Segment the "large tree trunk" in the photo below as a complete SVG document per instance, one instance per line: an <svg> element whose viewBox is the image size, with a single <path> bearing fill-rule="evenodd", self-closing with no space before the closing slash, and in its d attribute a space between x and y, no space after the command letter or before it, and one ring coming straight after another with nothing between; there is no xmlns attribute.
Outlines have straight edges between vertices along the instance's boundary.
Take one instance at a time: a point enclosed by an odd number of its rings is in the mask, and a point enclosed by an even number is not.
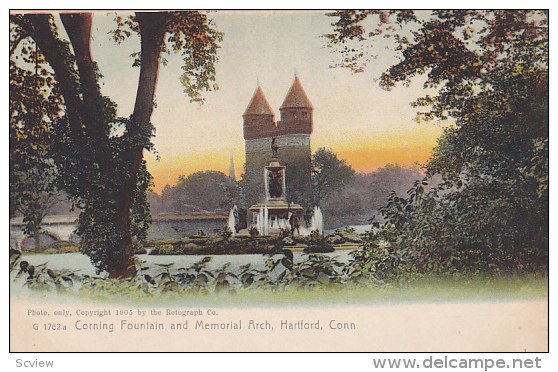
<svg viewBox="0 0 558 372"><path fill-rule="evenodd" d="M127 129L129 135L133 138L141 132L141 127L149 124L154 106L154 99L160 63L161 53L167 24L168 14L164 13L152 12L154 13L135 13L140 27L141 41L141 62L140 75L132 119ZM143 160L143 146L134 146L129 149L126 156L130 166L130 177L122 189L118 203L117 212L117 224L119 231L123 234L121 245L122 259L120 267L114 267L110 273L110 277L128 277L135 274L135 268L133 260L134 251L131 233L131 210L134 200L138 176Z"/></svg>
<svg viewBox="0 0 558 372"><path fill-rule="evenodd" d="M91 139L97 139L96 144L104 144L103 138L110 136L99 112L103 102L97 80L97 72L91 56L90 46L92 21L91 14L83 13L61 14L62 21L70 39L76 59L77 72L67 58L65 46L55 35L49 22L50 14L37 14L15 15L10 18L21 27L33 38L53 69L61 89L76 146L83 146ZM134 255L131 231L131 209L134 203L138 176L143 160L143 144L147 133L141 129L149 124L154 106L154 98L160 62L160 58L169 16L167 12L136 13L140 28L141 44L141 67L135 105L132 119L126 129L128 138L140 140L137 145L133 145L125 152L123 160L129 165L129 172L122 188L116 197L115 224L121 239L115 243L112 261L107 263L110 277L129 277L135 274ZM112 167L110 151L95 150L97 164L103 167Z"/></svg>

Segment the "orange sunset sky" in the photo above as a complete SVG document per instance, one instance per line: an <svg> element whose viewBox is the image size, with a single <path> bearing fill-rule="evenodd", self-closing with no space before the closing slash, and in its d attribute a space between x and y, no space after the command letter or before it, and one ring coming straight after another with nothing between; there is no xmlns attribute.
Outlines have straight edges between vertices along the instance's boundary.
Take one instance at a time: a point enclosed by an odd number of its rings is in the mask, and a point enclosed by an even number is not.
<svg viewBox="0 0 558 372"><path fill-rule="evenodd" d="M424 90L420 78L408 87L400 86L388 92L379 88L376 80L384 70L398 60L396 55L388 49L388 41L378 40L375 50L381 54L361 74L353 74L344 69L330 67L338 57L325 47L327 40L321 36L331 31L331 19L322 11L218 11L210 13L216 28L224 33L224 39L218 52L219 61L216 66L218 91L204 93L205 103L201 105L189 102L180 85L181 61L180 56L168 56L168 65L161 68L156 93L156 107L152 119L156 129L154 141L159 159L155 154L146 154L149 169L154 177L154 191L160 192L166 184L174 184L179 176L202 170L219 170L228 174L230 155L234 156L237 177L241 174L244 160L244 142L242 132L242 115L259 81L278 119L280 106L292 82L296 72L314 106L314 132L311 140L313 149L329 147L360 172L370 172L389 163L408 165L426 162L445 123L417 123L414 119L417 111L408 104L418 97L433 92ZM132 112L139 70L131 67L132 61L130 54L139 49L139 38L133 37L121 45L115 45L109 38L108 31L114 28L114 13L99 12L94 16L92 52L103 74L102 91L117 103L120 116L128 116Z"/></svg>

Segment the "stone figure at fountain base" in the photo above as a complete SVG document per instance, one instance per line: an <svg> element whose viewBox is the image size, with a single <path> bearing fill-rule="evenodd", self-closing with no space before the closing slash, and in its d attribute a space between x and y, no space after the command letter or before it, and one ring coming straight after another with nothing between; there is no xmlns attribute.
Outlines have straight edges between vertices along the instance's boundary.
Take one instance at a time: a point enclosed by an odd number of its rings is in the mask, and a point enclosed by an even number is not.
<svg viewBox="0 0 558 372"><path fill-rule="evenodd" d="M285 166L281 165L277 158L273 158L269 165L264 167L264 173L265 197L264 202L250 206L248 214L248 228L255 227L261 236L278 235L285 231L289 231L296 236L308 236L314 229L323 234L321 212L318 208L314 208L314 213L310 216L305 216L304 209L301 205L287 201L285 182ZM319 218L315 215L318 210Z"/></svg>

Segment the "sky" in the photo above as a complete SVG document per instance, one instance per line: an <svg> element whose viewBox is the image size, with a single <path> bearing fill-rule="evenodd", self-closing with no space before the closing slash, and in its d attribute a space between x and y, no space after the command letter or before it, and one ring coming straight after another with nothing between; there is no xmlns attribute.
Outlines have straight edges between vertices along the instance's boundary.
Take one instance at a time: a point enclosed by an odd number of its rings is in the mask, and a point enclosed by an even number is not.
<svg viewBox="0 0 558 372"><path fill-rule="evenodd" d="M397 57L380 42L377 48L383 52L361 74L352 74L348 69L330 67L340 58L326 47L327 40L322 35L332 31L332 18L326 16L324 11L219 11L209 13L217 29L225 34L218 53L219 61L216 66L218 91L204 93L205 102L201 105L188 101L179 82L181 61L179 56L170 56L168 65L161 68L156 93L156 106L152 119L156 129L155 146L158 154L146 154L148 168L154 177L154 191L160 192L166 184L174 184L179 175L187 175L200 170L219 170L228 174L230 155L234 156L236 174L241 175L244 159L242 116L259 82L278 119L280 106L292 83L296 72L314 106L314 132L311 138L312 148L326 147L332 149L358 172L370 172L389 163L395 163L405 166L426 162L442 129L442 124L418 123L414 120L417 111L409 105L414 99L425 94L421 81L387 91L381 90L375 79L392 64L397 61ZM139 50L139 38L132 37L121 45L115 45L109 38L108 32L114 27L114 13L96 13L93 22L92 54L104 76L101 83L102 92L117 103L120 116L129 116L132 112L139 73L139 68L133 68L130 54Z"/></svg>

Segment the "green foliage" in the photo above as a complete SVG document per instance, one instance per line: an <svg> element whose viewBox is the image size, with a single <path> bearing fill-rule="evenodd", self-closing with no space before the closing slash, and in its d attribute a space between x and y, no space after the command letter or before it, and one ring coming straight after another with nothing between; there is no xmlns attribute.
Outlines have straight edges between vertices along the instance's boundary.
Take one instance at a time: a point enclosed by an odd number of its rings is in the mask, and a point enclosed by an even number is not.
<svg viewBox="0 0 558 372"><path fill-rule="evenodd" d="M405 256L407 252L405 249L398 249L382 243L381 237L373 230L366 234L364 239L365 243L361 249L351 252L352 259L345 269L348 276L351 280L360 281L364 279L377 284L383 284L403 281L409 278L409 271L405 264L407 261Z"/></svg>
<svg viewBox="0 0 558 372"><path fill-rule="evenodd" d="M25 261L20 260L21 254L19 251L10 251L10 272L17 271L15 278L16 280L22 276L27 275L24 284L28 289L43 291L55 291L59 293L65 293L74 290L74 282L78 282L84 278L69 270L53 271L55 270L48 269L46 263L38 265L32 265Z"/></svg>
<svg viewBox="0 0 558 372"><path fill-rule="evenodd" d="M149 268L143 262L135 277L123 279L115 279L71 273L63 275L72 280L72 285L55 286L54 281L63 271L52 270L53 277L44 274L44 284L34 284L36 276L29 278L25 271L29 266L18 276L21 261L17 259L11 277L15 279L11 285L22 285L35 291L42 297L46 295L45 291L62 294L65 298L86 299L134 304L160 304L168 302L202 304L216 303L243 306L250 302L274 304L311 301L322 306L326 303L337 304L343 301L375 303L386 301L390 303L412 301L459 301L507 299L520 300L546 299L548 294L548 277L541 275L489 277L478 276L474 277L425 276L385 283L362 278L351 279L336 267L335 259L331 259L334 273L329 277L340 281L332 285L325 281L323 275L311 268L316 264L309 264L289 277L298 278L299 287L293 280L283 278L282 282L291 281L289 285L277 287L277 275L287 270L280 261L275 267L277 272L272 275L267 275L267 269L257 270L245 264L235 276L221 276L219 288L226 287L225 280L229 283L225 290L217 289L216 277L223 267L216 270L207 269L211 258L205 258L186 268L178 268L168 264ZM277 259L289 266L288 254L279 254L271 259L270 268ZM322 258L321 265L328 266Z"/></svg>
<svg viewBox="0 0 558 372"><path fill-rule="evenodd" d="M298 263L293 263L291 258L284 250L283 255L285 257L272 261L273 265L281 264L285 269L279 275L276 282L271 283L277 287L283 289L291 287L298 289L314 290L340 286L346 282L346 278L343 273L344 264L333 258L324 255L316 254L308 254L305 260Z"/></svg>
<svg viewBox="0 0 558 372"><path fill-rule="evenodd" d="M313 290L334 287L341 288L348 278L344 273L346 266L335 258L317 254L309 254L300 262L294 263L292 251L280 250L269 255L264 270L253 269L250 264L242 266L237 274L231 273L228 262L219 268L211 270L206 267L212 259L208 256L188 267L174 268L174 264L157 264L156 274L152 275L146 273L150 268L144 262L138 261L136 275L130 278L116 279L84 275L66 270L59 271L48 269L45 264L34 266L21 260L19 251L10 252L10 263L11 271L18 271L14 280L19 281L21 276L26 276L24 285L34 290L66 293L72 291L98 298L108 295L131 295L145 297L186 294L190 293L201 294L218 293L224 291L232 293L240 289L263 289L276 291L280 290L295 289Z"/></svg>
<svg viewBox="0 0 558 372"><path fill-rule="evenodd" d="M217 237L195 237L172 241L149 242L144 245L147 249L151 249L150 254L153 255L227 255L234 251L237 254L266 254L272 252L274 247L280 240L276 238L262 237L254 238L242 237L244 238L232 237L231 232L224 229L221 236Z"/></svg>
<svg viewBox="0 0 558 372"><path fill-rule="evenodd" d="M21 254L21 252L17 250L14 249L10 249L9 252L9 269L10 273L15 270L20 260Z"/></svg>
<svg viewBox="0 0 558 372"><path fill-rule="evenodd" d="M10 90L9 99L10 115L9 119L10 165L9 169L10 193L10 218L21 213L25 226L24 231L31 235L39 236L43 219L50 207L61 199L61 194L56 187L55 182L57 175L52 156L52 123L62 115L60 103L61 99L59 89L44 58L32 41L18 26L10 24Z"/></svg>
<svg viewBox="0 0 558 372"><path fill-rule="evenodd" d="M222 35L212 28L207 16L198 11L179 12L136 13L125 20L117 16L117 29L113 34L114 41L120 42L135 32L142 36L141 51L135 64L140 65L144 57L134 112L129 118L116 117L116 104L100 93L99 81L102 77L95 62L89 60L91 13L63 14L61 18L71 43L60 36L56 19L50 14L11 14L10 52L22 57L18 62L10 61L10 87L15 93L11 101L11 136L19 147L29 146L37 150L38 161L24 153L19 160L17 151L12 151L17 165L22 167L26 177L20 177L17 168L13 173L13 190L24 190L23 182L36 185L32 193L39 196L51 191L41 181L55 178L57 188L63 190L80 210L77 232L81 240L81 246L99 271L107 271L114 276L126 276L131 274L133 251L132 240L144 240L151 220L146 194L152 182L143 159L143 150L152 151L154 128L150 120L154 105L155 82L159 67L159 58L162 51L180 53L184 62L182 80L186 92L193 101L201 101L200 91L214 89L216 54ZM19 42L32 39L44 55L33 52L25 42L19 47ZM28 71L33 58L42 67L34 74ZM48 155L38 148L41 141L49 144ZM55 177L48 177L42 174L42 168L54 171ZM24 141L18 141L29 137L32 132L35 138ZM33 209L40 203L33 201Z"/></svg>
<svg viewBox="0 0 558 372"><path fill-rule="evenodd" d="M343 188L351 179L355 173L351 166L347 164L345 160L339 159L332 150L324 148L319 148L314 154L312 158L312 181L313 201L314 205L319 205L323 198Z"/></svg>
<svg viewBox="0 0 558 372"><path fill-rule="evenodd" d="M58 180L60 187L64 189L81 211L76 232L80 237L82 249L100 271L112 271L112 265L118 265L122 259L122 252L114 248L121 246L128 232L122 230L118 216L118 209L122 191L134 176L131 164L127 155L130 148L140 147L149 150L154 149L150 139L153 135L154 129L150 123L140 131L141 135L130 135L129 126L140 126L131 119L116 118L114 104L106 97L103 101L106 106L97 108L107 132L115 133L123 128L123 134L119 135L113 134L107 139L103 137L90 137L85 145L79 147L69 134L70 128L67 122L61 121L55 126L53 140L57 165L61 176ZM151 185L151 176L147 170L145 161L141 160L135 188L133 192L133 203L130 209L130 235L141 241L145 239L151 219L145 193Z"/></svg>
<svg viewBox="0 0 558 372"><path fill-rule="evenodd" d="M180 176L176 185L164 187L161 197L161 201L162 205L159 211L180 214L185 214L190 212L207 211L228 211L232 208L234 204L238 204L239 192L237 184L230 178L221 172L215 171L200 171L192 174L187 177Z"/></svg>
<svg viewBox="0 0 558 372"><path fill-rule="evenodd" d="M290 247L296 247L303 250L307 253L326 253L333 252L335 244L348 244L356 247L360 246L363 241L359 235L349 229L336 231L335 235L326 236L314 230L309 236L294 236L290 230L284 229L279 236L260 236L255 229L253 236L231 236L230 231L226 228L221 231L220 237L198 237L194 236L178 240L150 241L142 244L142 248L149 249L151 255L209 255L250 254L269 254Z"/></svg>
<svg viewBox="0 0 558 372"><path fill-rule="evenodd" d="M546 228L544 218L528 206L518 204L525 195L513 196L502 194L502 185L476 185L450 190L446 182L425 192L428 183L424 180L416 183L405 199L392 194L388 203L380 212L386 221L377 234L389 247L395 249L405 260L409 270L425 273L462 273L467 272L488 274L534 272L546 269L547 252L543 232L539 235L534 235L532 230L540 232ZM526 212L530 218L526 221Z"/></svg>
<svg viewBox="0 0 558 372"><path fill-rule="evenodd" d="M412 105L423 110L418 112L417 121L453 119L455 125L446 129L426 167L428 177L414 185L405 198L392 194L386 207L381 210L385 222L379 234L388 247L396 250L408 267L419 272L529 272L548 269L548 12L535 10L517 11L500 10L496 11L443 10L430 12L394 11L340 11L329 14L339 19L334 24L334 32L328 36L332 47L341 51L343 66L360 71L366 59L364 48L366 42L380 36L393 40L394 51L402 57L381 76L380 83L387 90L398 83L409 84L416 75L426 76L424 88L436 88L437 95L421 97ZM433 186L432 177L442 175L443 182ZM375 30L367 31L371 21Z"/></svg>
<svg viewBox="0 0 558 372"><path fill-rule="evenodd" d="M314 229L306 241L309 246L303 250L307 253L325 253L334 251L333 245L327 237L322 234L318 231Z"/></svg>
<svg viewBox="0 0 558 372"><path fill-rule="evenodd" d="M166 16L166 34L165 41L162 47L162 52L166 55L173 53L180 54L183 60L182 73L180 80L184 88L184 92L192 102L203 102L202 91L218 90L218 86L215 82L216 72L215 66L218 61L217 52L223 39L223 34L215 29L213 21L203 12L197 11L174 11L172 12L159 12ZM121 43L133 34L142 35L136 15L122 16L116 14L115 19L117 27L110 32L112 38L116 43ZM141 66L141 54L137 52L131 55L134 59L133 66ZM164 58L162 63L167 64Z"/></svg>

